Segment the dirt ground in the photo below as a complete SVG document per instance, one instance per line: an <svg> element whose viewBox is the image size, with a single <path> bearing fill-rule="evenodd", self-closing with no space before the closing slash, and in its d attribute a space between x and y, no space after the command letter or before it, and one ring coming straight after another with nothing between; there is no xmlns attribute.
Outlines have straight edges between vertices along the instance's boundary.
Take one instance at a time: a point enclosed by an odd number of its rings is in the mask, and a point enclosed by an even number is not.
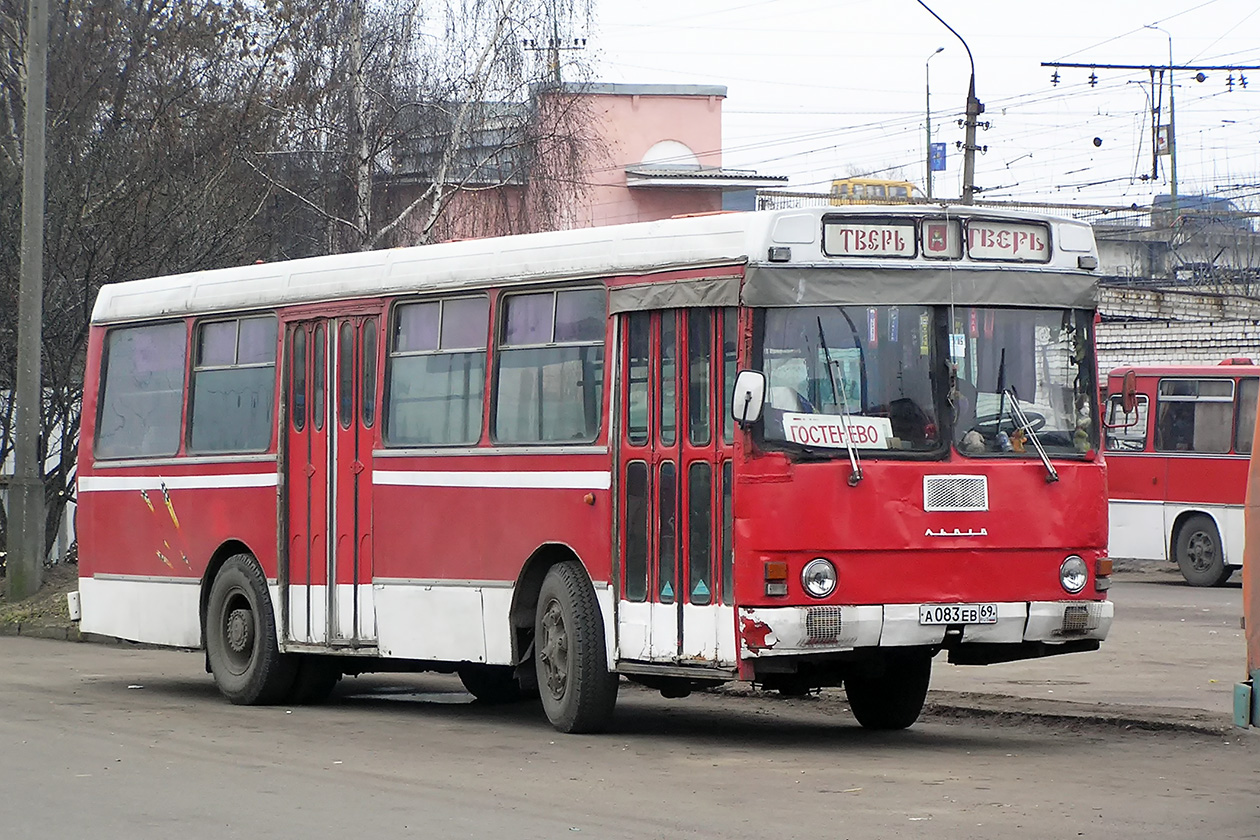
<svg viewBox="0 0 1260 840"><path fill-rule="evenodd" d="M17 602L8 601L7 577L0 577L0 625L11 624L63 624L69 621L66 593L78 588L78 565L63 563L44 568L41 589L35 595Z"/></svg>

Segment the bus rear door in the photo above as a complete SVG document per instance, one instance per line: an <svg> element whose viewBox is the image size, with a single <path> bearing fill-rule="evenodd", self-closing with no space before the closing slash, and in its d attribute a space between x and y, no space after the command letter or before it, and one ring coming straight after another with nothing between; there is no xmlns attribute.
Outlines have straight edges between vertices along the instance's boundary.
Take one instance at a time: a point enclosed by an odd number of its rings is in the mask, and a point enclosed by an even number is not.
<svg viewBox="0 0 1260 840"><path fill-rule="evenodd" d="M285 513L288 537L286 590L286 638L292 642L341 646L374 645L376 634L372 589L372 439L376 418L377 318L368 314L295 321L287 326L288 381Z"/></svg>

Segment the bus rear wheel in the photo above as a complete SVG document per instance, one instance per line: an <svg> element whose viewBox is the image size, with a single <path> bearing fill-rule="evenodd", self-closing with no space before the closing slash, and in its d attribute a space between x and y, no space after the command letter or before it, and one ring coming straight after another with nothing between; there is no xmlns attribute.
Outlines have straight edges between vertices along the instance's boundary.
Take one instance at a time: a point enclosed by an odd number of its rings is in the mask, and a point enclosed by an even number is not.
<svg viewBox="0 0 1260 840"><path fill-rule="evenodd" d="M263 573L252 555L242 553L230 557L218 571L211 586L206 617L206 647L210 668L220 692L232 703L240 705L263 705L283 702L289 695L297 674L297 659L279 652L271 602Z"/></svg>
<svg viewBox="0 0 1260 840"><path fill-rule="evenodd" d="M615 706L618 688L618 675L608 672L602 620L595 595L581 566L568 560L552 566L547 572L540 591L535 620L534 657L540 696L548 719L557 730L567 733L601 732L610 723Z"/></svg>
<svg viewBox="0 0 1260 840"><path fill-rule="evenodd" d="M876 730L892 730L905 729L917 721L925 702L931 671L931 655L928 651L886 652L882 662L869 670L858 670L844 677L844 686L851 710L857 720L864 728Z"/></svg>
<svg viewBox="0 0 1260 840"><path fill-rule="evenodd" d="M1225 564L1219 533L1212 519L1206 515L1198 514L1188 518L1179 531L1175 547L1175 556L1182 575L1190 585L1202 587L1220 586L1232 575L1232 569Z"/></svg>

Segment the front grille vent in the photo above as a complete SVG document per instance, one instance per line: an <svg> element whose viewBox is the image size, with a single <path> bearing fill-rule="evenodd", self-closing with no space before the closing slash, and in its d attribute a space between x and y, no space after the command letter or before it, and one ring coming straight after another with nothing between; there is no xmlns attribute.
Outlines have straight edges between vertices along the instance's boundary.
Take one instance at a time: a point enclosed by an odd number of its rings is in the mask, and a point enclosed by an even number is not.
<svg viewBox="0 0 1260 840"><path fill-rule="evenodd" d="M982 475L938 475L924 477L924 511L985 511L989 510L987 477Z"/></svg>
<svg viewBox="0 0 1260 840"><path fill-rule="evenodd" d="M818 606L808 608L806 614L806 624L807 642L811 644L832 643L838 640L842 631L842 608L838 606Z"/></svg>
<svg viewBox="0 0 1260 840"><path fill-rule="evenodd" d="M1101 606L1097 604L1075 604L1066 606L1061 627L1061 635L1079 635L1094 631L1098 628L1101 615Z"/></svg>

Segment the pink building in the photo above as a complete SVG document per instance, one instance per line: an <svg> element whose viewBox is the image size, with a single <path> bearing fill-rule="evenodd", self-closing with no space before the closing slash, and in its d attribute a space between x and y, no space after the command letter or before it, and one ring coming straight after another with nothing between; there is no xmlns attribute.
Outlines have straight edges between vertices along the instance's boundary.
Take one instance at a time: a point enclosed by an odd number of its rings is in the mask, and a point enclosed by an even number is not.
<svg viewBox="0 0 1260 840"><path fill-rule="evenodd" d="M588 84L564 86L567 94L585 97L605 161L591 160L587 192L568 226L579 227L662 219L677 215L720 211L724 209L753 209L756 188L783 185L788 179L783 176L761 176L754 172L723 169L721 119L726 86L683 85Z"/></svg>
<svg viewBox="0 0 1260 840"><path fill-rule="evenodd" d="M706 85L566 84L536 91L533 114L542 122L553 109L578 109L586 133L578 152L582 177L572 190L556 190L548 182L547 167L515 161L486 173L478 188L452 196L434 233L433 241L654 220L689 214L754 209L756 188L785 185L786 176L762 176L753 171L722 168L721 110L727 87ZM423 165L412 173L395 174L384 183L383 199L395 206L404 205L426 184Z"/></svg>

